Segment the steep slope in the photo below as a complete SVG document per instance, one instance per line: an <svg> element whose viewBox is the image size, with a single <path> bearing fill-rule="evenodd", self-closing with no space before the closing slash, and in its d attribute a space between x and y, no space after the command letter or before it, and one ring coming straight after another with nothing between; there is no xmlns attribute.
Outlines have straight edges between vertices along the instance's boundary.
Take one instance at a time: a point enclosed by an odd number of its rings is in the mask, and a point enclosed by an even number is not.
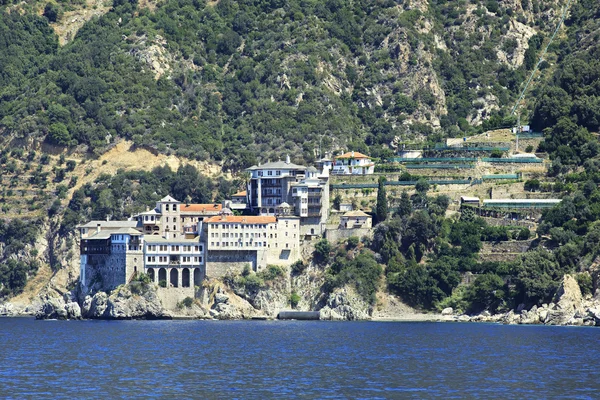
<svg viewBox="0 0 600 400"><path fill-rule="evenodd" d="M7 40L1 47L7 55L0 111L0 126L8 136L42 139L65 147L80 146L99 153L105 152L107 132L112 139L122 137L155 147L159 151L204 160L211 158L234 170L265 159L278 157L287 152L311 162L318 147L328 150L349 146L378 155L390 154L385 149L394 138L412 139L430 135L441 126L441 135L457 135L460 129L467 132L496 114L491 125L503 125L509 120L503 120L548 33L557 21L561 2L528 3L492 0L467 4L437 1L403 1L251 2L165 1L152 10L117 1L106 15L95 16L80 28L73 40L61 48L44 17L5 10L1 17Z"/></svg>

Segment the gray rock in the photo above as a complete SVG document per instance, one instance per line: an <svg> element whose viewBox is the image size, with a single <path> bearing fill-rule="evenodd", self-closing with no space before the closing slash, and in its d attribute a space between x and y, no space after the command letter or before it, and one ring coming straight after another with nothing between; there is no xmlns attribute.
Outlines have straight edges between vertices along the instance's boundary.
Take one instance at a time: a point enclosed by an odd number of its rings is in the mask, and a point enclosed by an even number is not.
<svg viewBox="0 0 600 400"><path fill-rule="evenodd" d="M548 315L548 310L543 308L539 310L538 311L538 316L539 320L541 323L545 323Z"/></svg>
<svg viewBox="0 0 600 400"><path fill-rule="evenodd" d="M580 288L576 280L572 276L567 274L564 277L554 297L553 302L555 303L555 307L550 309L545 320L545 324L552 325L566 325L573 318L575 314L581 311L583 299Z"/></svg>
<svg viewBox="0 0 600 400"><path fill-rule="evenodd" d="M452 307L448 307L444 309L443 309L441 313L444 316L453 315L454 310L453 309Z"/></svg>
<svg viewBox="0 0 600 400"><path fill-rule="evenodd" d="M148 284L141 289L141 293L133 295L127 286L118 288L114 291L108 299L106 311L106 316L110 319L157 319L168 318L164 311L161 303L152 285Z"/></svg>
<svg viewBox="0 0 600 400"><path fill-rule="evenodd" d="M330 295L325 306L320 311L320 319L325 320L366 320L370 319L370 308L360 295L356 294L352 287L346 287L334 290Z"/></svg>
<svg viewBox="0 0 600 400"><path fill-rule="evenodd" d="M65 303L62 297L51 297L46 299L38 313L36 313L35 318L38 319L56 319L63 320L68 319L68 314L65 308Z"/></svg>
<svg viewBox="0 0 600 400"><path fill-rule="evenodd" d="M108 303L108 295L104 292L97 292L93 297L91 301L88 313L84 315L86 318L99 319L105 318L105 315Z"/></svg>
<svg viewBox="0 0 600 400"><path fill-rule="evenodd" d="M67 318L70 319L81 319L81 310L79 304L76 302L70 302L65 305L65 309L67 313Z"/></svg>
<svg viewBox="0 0 600 400"><path fill-rule="evenodd" d="M490 317L491 315L491 313L487 310L485 310L479 314L483 317Z"/></svg>
<svg viewBox="0 0 600 400"><path fill-rule="evenodd" d="M230 297L223 293L216 293L215 296L215 304L228 303Z"/></svg>

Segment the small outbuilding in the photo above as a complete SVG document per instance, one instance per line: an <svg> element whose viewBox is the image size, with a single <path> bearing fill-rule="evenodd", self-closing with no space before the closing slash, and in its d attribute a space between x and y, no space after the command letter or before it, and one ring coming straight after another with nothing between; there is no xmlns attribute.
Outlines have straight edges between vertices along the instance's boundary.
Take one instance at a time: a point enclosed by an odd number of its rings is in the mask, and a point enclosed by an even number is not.
<svg viewBox="0 0 600 400"><path fill-rule="evenodd" d="M368 214L359 210L346 212L341 218L340 221L340 229L351 229L372 228L372 217Z"/></svg>

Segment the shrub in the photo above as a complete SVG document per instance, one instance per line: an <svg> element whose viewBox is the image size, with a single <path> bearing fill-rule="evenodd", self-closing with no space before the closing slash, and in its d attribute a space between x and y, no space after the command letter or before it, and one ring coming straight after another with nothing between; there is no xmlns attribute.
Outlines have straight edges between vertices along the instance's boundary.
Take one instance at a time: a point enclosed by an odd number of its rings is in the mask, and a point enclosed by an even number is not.
<svg viewBox="0 0 600 400"><path fill-rule="evenodd" d="M302 273L306 268L308 266L301 260L299 260L297 261L291 265L291 269L292 273L297 275Z"/></svg>
<svg viewBox="0 0 600 400"><path fill-rule="evenodd" d="M265 281L270 281L274 280L279 277L284 276L285 273L283 268L279 266L275 265L268 265L266 269L257 274L257 275Z"/></svg>
<svg viewBox="0 0 600 400"><path fill-rule="evenodd" d="M290 296L289 300L292 308L296 308L301 299L301 297L294 291L293 291Z"/></svg>
<svg viewBox="0 0 600 400"><path fill-rule="evenodd" d="M138 281L144 283L151 283L151 279L149 275L145 273L141 272L139 273L137 273L134 279L136 281Z"/></svg>
<svg viewBox="0 0 600 400"><path fill-rule="evenodd" d="M357 247L360 241L360 240L358 237L354 236L347 238L347 248L349 249L353 249Z"/></svg>
<svg viewBox="0 0 600 400"><path fill-rule="evenodd" d="M163 288L166 288L167 285L166 280L160 280L159 282L159 286Z"/></svg>
<svg viewBox="0 0 600 400"><path fill-rule="evenodd" d="M316 244L313 256L314 254L314 261L318 264L323 265L328 263L330 259L331 245L327 239L322 239Z"/></svg>
<svg viewBox="0 0 600 400"><path fill-rule="evenodd" d="M497 149L493 149L490 156L492 158L501 158L503 154L503 152L502 150L495 148Z"/></svg>
<svg viewBox="0 0 600 400"><path fill-rule="evenodd" d="M593 287L592 278L590 274L586 272L585 272L575 275L575 277L583 295L585 296L591 294L592 294Z"/></svg>
<svg viewBox="0 0 600 400"><path fill-rule="evenodd" d="M527 228L522 228L518 233L516 237L517 240L528 240L530 237L530 230Z"/></svg>
<svg viewBox="0 0 600 400"><path fill-rule="evenodd" d="M533 152L534 149L532 145L528 145L525 150L526 153L530 153Z"/></svg>
<svg viewBox="0 0 600 400"><path fill-rule="evenodd" d="M194 300L190 297L189 296L182 300L182 305L188 308L190 308L193 304Z"/></svg>

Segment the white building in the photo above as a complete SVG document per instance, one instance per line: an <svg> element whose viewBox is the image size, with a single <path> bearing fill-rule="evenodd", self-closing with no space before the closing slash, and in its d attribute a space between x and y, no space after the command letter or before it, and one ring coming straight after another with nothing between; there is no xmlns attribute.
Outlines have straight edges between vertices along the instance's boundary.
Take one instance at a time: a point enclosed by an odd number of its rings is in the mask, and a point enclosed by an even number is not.
<svg viewBox="0 0 600 400"><path fill-rule="evenodd" d="M336 157L332 172L333 174L342 175L368 175L374 173L374 164L369 157L359 152L352 151Z"/></svg>
<svg viewBox="0 0 600 400"><path fill-rule="evenodd" d="M164 280L164 287L187 287L200 286L205 265L204 244L197 239L186 239L182 238L174 239L169 239L153 235L151 235L146 238L144 245L144 265L145 271L154 283L162 284Z"/></svg>
<svg viewBox="0 0 600 400"><path fill-rule="evenodd" d="M236 270L240 271L247 265L256 271L261 270L269 264L282 265L289 265L298 260L300 252L300 218L292 215L266 216L243 216L222 215L205 220L205 239L207 251L206 277L213 277L223 276L228 270Z"/></svg>

